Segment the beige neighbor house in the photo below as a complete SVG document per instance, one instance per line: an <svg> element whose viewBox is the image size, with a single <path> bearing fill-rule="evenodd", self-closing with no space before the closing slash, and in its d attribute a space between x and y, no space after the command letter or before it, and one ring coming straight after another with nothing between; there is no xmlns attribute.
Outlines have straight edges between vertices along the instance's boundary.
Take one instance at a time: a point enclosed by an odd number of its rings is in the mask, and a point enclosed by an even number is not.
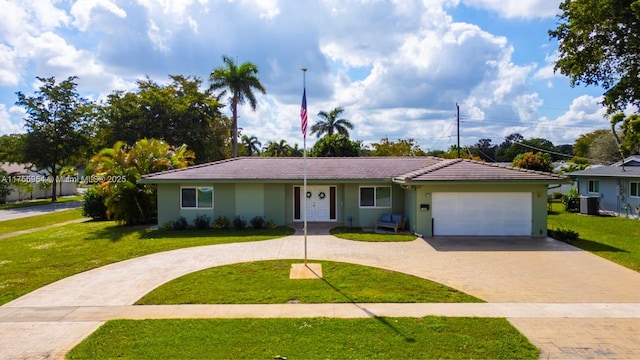
<svg viewBox="0 0 640 360"><path fill-rule="evenodd" d="M158 221L160 225L184 217L191 222L199 215L205 215L213 219L219 215L232 219L239 215L248 221L257 215L281 225L303 221L305 202L308 222L333 222L348 226L373 227L383 214L397 214L406 219L405 230L424 236L528 236L541 237L547 235L547 187L551 184L561 184L571 182L567 178L553 174L494 165L487 163L459 159L451 160L429 157L306 158L307 192L303 191L304 158L242 157L143 176L142 183L157 184L158 194Z"/></svg>

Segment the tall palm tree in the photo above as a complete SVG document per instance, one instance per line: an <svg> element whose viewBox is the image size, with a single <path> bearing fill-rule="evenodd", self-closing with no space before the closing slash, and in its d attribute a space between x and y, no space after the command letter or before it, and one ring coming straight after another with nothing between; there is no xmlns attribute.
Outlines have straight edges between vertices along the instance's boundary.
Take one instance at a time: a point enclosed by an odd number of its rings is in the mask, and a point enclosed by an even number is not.
<svg viewBox="0 0 640 360"><path fill-rule="evenodd" d="M232 152L234 158L238 156L238 140L237 105L245 103L247 99L253 111L256 109L257 103L253 90L257 90L264 94L266 93L265 88L257 77L258 69L256 65L250 62L246 62L238 66L232 59L225 55L223 58L225 65L217 68L212 71L210 75L210 89L215 90L224 89L219 95L221 97L228 93L233 117L232 124Z"/></svg>
<svg viewBox="0 0 640 360"><path fill-rule="evenodd" d="M263 154L270 157L285 157L290 155L290 146L286 142L286 140L282 139L278 142L274 141L269 141L265 147Z"/></svg>
<svg viewBox="0 0 640 360"><path fill-rule="evenodd" d="M348 129L353 129L353 125L348 119L337 119L344 110L342 107L337 107L328 113L325 111L320 111L317 115L323 119L314 124L311 128L311 134L316 134L319 139L323 134L328 135L332 135L336 132L344 135L349 136Z"/></svg>
<svg viewBox="0 0 640 360"><path fill-rule="evenodd" d="M262 145L260 141L258 140L256 136L252 136L250 137L246 135L241 136L241 141L245 149L248 156L252 156L255 154L259 154L260 152L260 146Z"/></svg>

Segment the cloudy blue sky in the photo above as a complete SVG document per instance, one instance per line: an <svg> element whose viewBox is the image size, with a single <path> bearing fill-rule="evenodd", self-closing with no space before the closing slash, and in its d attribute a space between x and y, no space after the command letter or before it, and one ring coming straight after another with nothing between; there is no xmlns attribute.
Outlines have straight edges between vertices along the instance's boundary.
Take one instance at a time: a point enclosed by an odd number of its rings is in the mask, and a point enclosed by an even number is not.
<svg viewBox="0 0 640 360"><path fill-rule="evenodd" d="M307 91L310 124L315 123L317 111L345 107L344 117L355 123L350 138L370 143L387 136L390 140L414 138L423 150L446 149L456 143L456 103L461 106L461 145L472 145L482 138L489 138L496 144L515 131L526 137L544 137L556 144L572 144L579 135L609 126L600 103L601 88L570 88L568 79L552 71L558 45L548 37L547 30L555 27L559 0L387 0L61 0L0 0L0 135L23 132L24 109L14 106L17 90L31 95L38 85L35 76L63 78L76 74L81 95L99 101L112 91L135 89L135 81L146 76L164 84L170 74L193 75L206 79L213 68L222 65L222 55L257 64L268 95L260 96L257 111L241 108L239 122L243 134L255 135L264 143L282 139L302 145L299 112L302 89L302 67L307 67ZM312 145L316 137L308 137L307 146Z"/></svg>

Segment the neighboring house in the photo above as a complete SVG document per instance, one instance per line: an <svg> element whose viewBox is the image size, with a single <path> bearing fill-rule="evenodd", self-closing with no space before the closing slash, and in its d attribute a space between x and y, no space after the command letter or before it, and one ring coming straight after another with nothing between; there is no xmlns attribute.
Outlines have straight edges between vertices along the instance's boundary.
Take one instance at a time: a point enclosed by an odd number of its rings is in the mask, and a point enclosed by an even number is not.
<svg viewBox="0 0 640 360"><path fill-rule="evenodd" d="M613 212L619 214L639 215L637 210L640 205L640 155L634 155L610 166L604 166L592 167L584 170L568 173L567 175L575 178L578 184L579 193L583 196L598 197L600 210Z"/></svg>
<svg viewBox="0 0 640 360"><path fill-rule="evenodd" d="M13 191L7 196L6 201L10 202L29 199L47 198L51 197L51 183L47 181L47 177L34 170L30 170L27 165L23 164L9 163L0 163L0 168L6 171L8 175L3 179L0 175L0 180L8 183ZM56 185L56 192L58 196L73 195L77 194L77 189L76 176L68 179L64 179ZM30 190L23 186L21 187L20 183L27 183L31 185Z"/></svg>
<svg viewBox="0 0 640 360"><path fill-rule="evenodd" d="M565 183L569 180L557 175L460 159L448 160L432 157L369 157L347 158L306 158L307 192L303 190L304 158L243 157L143 176L141 183L157 184L158 196L158 223L162 225L183 216L191 222L197 215L206 215L213 219L219 215L232 219L238 215L248 220L258 215L281 225L303 221L305 199L308 222L333 222L362 227L372 227L383 213L402 214L406 219L405 229L426 237L442 235L505 236L547 236L547 185Z"/></svg>

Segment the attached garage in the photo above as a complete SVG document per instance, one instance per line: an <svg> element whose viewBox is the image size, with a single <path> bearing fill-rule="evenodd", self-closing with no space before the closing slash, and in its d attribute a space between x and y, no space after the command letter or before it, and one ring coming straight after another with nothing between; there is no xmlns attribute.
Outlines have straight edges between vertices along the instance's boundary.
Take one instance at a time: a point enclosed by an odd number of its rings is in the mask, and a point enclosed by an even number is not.
<svg viewBox="0 0 640 360"><path fill-rule="evenodd" d="M438 236L532 236L532 193L526 192L434 192L432 201L433 221L433 235Z"/></svg>

